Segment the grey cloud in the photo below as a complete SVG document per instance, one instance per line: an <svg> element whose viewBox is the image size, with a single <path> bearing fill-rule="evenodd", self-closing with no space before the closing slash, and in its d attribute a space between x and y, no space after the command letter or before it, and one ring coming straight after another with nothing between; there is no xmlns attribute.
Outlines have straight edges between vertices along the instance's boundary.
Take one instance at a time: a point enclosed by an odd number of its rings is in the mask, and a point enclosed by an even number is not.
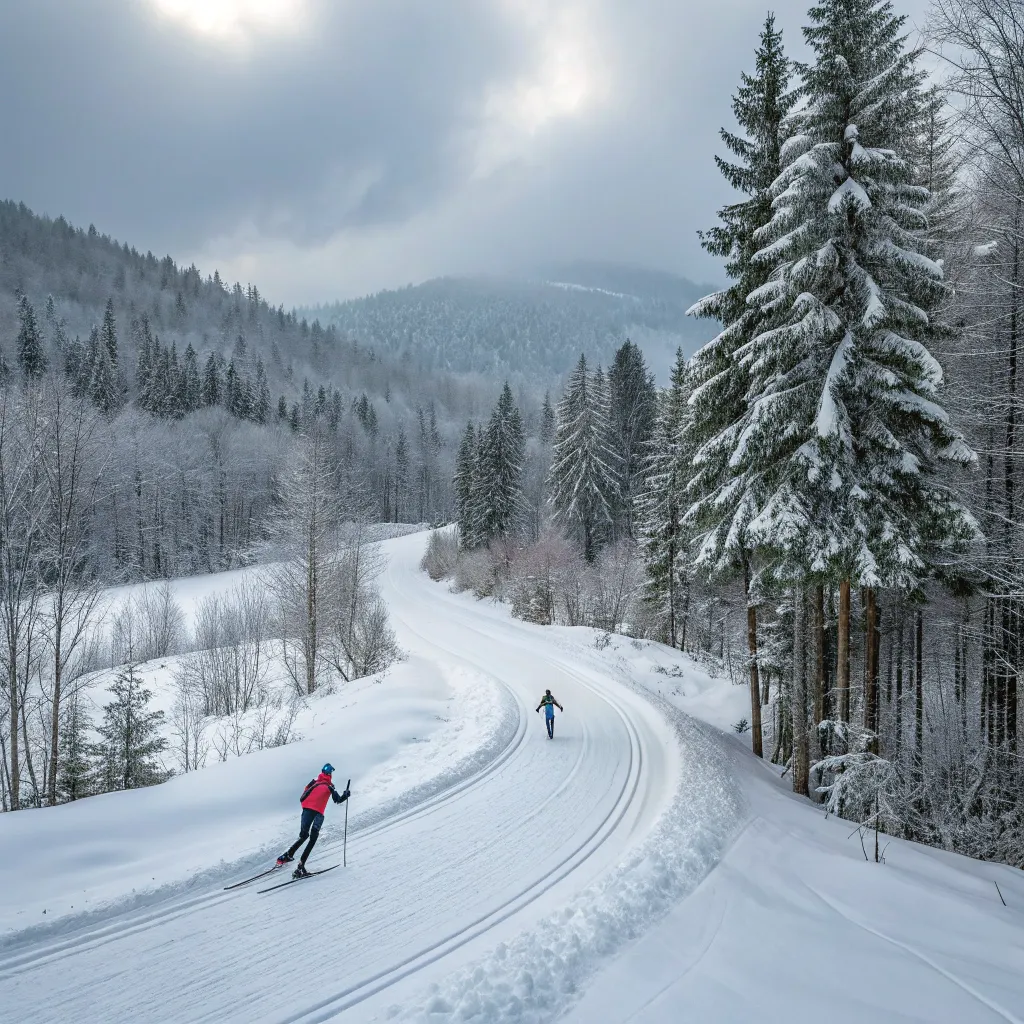
<svg viewBox="0 0 1024 1024"><path fill-rule="evenodd" d="M731 123L730 98L741 70L749 68L766 7L760 0L719 0L711 5L668 0L556 0L577 7L597 41L597 71L609 88L602 102L548 122L487 179L474 178L475 145L486 128L483 104L491 89L530 73L543 42L509 0L453 0L432 4L384 0L311 0L312 21L306 32L258 39L242 57L156 19L145 0L96 0L86 2L0 0L0 90L7 97L0 134L4 192L38 209L97 226L144 248L245 264L265 292L285 301L319 299L445 272L504 269L581 256L647 263L707 280L720 276L719 266L701 252L695 231L710 225L729 192L713 165L720 125ZM777 10L791 52L800 53L805 3L788 0ZM326 254L304 263L302 286L284 268L289 244L294 251ZM927 0L900 4L915 23L923 21Z"/></svg>
<svg viewBox="0 0 1024 1024"><path fill-rule="evenodd" d="M241 57L165 24L143 2L25 3L9 0L3 5L0 51L0 90L19 102L7 103L0 143L6 191L36 207L94 222L123 234L155 236L183 246L233 227L243 217L296 240L319 241L347 223L407 217L459 178L461 155L451 138L472 112L468 103L491 78L516 67L515 35L493 7L470 0L453 0L431 7L381 0L314 5L314 23L301 35L259 40ZM375 182L360 202L337 202L352 182L371 171Z"/></svg>

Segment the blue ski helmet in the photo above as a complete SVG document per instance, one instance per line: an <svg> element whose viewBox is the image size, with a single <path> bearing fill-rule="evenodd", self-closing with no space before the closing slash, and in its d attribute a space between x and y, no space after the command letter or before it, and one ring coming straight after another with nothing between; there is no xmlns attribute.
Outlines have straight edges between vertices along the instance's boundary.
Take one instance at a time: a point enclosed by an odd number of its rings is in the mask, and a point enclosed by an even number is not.
<svg viewBox="0 0 1024 1024"><path fill-rule="evenodd" d="M326 763L322 769L322 773L327 774L333 774L335 769L330 763Z"/></svg>

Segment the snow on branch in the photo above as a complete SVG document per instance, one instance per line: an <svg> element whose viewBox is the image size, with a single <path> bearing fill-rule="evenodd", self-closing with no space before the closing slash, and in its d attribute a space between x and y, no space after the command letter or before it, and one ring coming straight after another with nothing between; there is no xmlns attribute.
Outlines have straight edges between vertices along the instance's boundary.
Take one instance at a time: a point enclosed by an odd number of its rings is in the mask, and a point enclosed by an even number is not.
<svg viewBox="0 0 1024 1024"><path fill-rule="evenodd" d="M819 436L825 438L839 433L841 424L839 408L834 393L838 380L844 372L853 349L853 338L847 331L834 354L822 390L816 422L816 429Z"/></svg>
<svg viewBox="0 0 1024 1024"><path fill-rule="evenodd" d="M852 203L859 211L865 211L872 207L870 199L862 186L852 178L847 178L835 191L829 201L828 206L829 213L834 214L840 213L848 203Z"/></svg>

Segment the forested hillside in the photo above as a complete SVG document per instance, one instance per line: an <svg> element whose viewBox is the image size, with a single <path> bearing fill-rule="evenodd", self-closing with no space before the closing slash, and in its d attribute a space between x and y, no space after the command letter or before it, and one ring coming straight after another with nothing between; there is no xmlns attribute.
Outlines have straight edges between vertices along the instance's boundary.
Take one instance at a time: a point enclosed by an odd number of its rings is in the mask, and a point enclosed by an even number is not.
<svg viewBox="0 0 1024 1024"><path fill-rule="evenodd" d="M381 352L408 358L429 369L473 372L547 384L566 375L583 351L606 365L627 336L639 345L658 378L666 381L677 347L690 354L712 335L707 326L686 317L686 311L706 290L674 275L615 265L582 262L547 267L533 278L441 278L418 285L303 311L307 316L336 327L342 336L359 338Z"/></svg>
<svg viewBox="0 0 1024 1024"><path fill-rule="evenodd" d="M265 538L277 480L297 437L317 425L328 433L337 449L336 468L348 503L378 522L439 520L450 514L454 445L463 422L490 407L504 383L500 379L430 370L338 330L270 304L255 285L241 286L129 247L95 231L33 214L24 204L0 202L0 375L40 381L53 372L75 398L86 398L100 416L105 470L91 537L91 556L97 573L109 580L171 576L226 567L248 559ZM529 422L538 422L540 399L520 390L518 396Z"/></svg>

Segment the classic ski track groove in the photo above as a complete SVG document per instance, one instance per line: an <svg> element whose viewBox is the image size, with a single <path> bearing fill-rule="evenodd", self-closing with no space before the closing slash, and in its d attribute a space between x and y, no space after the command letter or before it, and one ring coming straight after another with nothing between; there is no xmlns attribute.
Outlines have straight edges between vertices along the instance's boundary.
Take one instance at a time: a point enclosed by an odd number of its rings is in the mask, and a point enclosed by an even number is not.
<svg viewBox="0 0 1024 1024"><path fill-rule="evenodd" d="M185 898L170 897L172 905L149 910L115 912L98 926L42 947L0 958L0 981L6 980L14 972L26 967L40 966L55 962L80 952L145 931L154 926L248 895L248 885L229 890L219 887L214 891ZM520 748L527 735L527 723L524 705L509 691L519 710L519 721L514 736L491 761L469 776L426 798L422 802L350 834L350 845L355 845L355 841L377 835L431 811L466 791L480 785ZM332 839L319 846L321 850L328 851L341 845L340 841ZM497 684L508 692L506 684L496 680ZM132 919L128 924L123 920L126 916Z"/></svg>
<svg viewBox="0 0 1024 1024"><path fill-rule="evenodd" d="M591 857L614 832L625 815L638 788L643 769L643 746L633 723L619 707L575 670L559 665L566 673L593 692L615 710L625 726L629 741L629 768L617 800L599 824L558 864L534 883L476 920L394 965L346 988L302 1011L279 1019L279 1024L317 1024L328 1020L360 1003L478 937L531 903Z"/></svg>

